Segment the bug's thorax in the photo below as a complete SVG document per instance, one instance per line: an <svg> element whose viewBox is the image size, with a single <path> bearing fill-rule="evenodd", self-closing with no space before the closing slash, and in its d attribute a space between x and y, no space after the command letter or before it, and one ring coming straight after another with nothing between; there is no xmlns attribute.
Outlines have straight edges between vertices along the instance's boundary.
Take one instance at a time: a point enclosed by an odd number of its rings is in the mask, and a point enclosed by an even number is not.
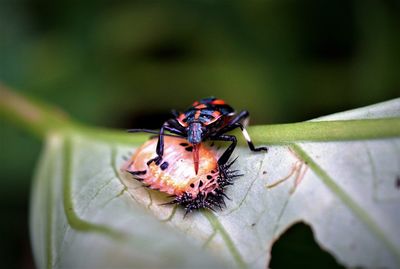
<svg viewBox="0 0 400 269"><path fill-rule="evenodd" d="M223 117L224 118L228 117L234 114L233 108L226 104L223 100L215 98L206 98L199 101L193 102L192 106L178 116L177 119L180 125L186 128L194 122L198 122L202 124L202 126L207 127L221 120L224 121Z"/></svg>
<svg viewBox="0 0 400 269"><path fill-rule="evenodd" d="M199 144L202 140L204 135L202 123L198 122L193 122L189 124L187 134L187 138L188 142L194 145L195 145Z"/></svg>

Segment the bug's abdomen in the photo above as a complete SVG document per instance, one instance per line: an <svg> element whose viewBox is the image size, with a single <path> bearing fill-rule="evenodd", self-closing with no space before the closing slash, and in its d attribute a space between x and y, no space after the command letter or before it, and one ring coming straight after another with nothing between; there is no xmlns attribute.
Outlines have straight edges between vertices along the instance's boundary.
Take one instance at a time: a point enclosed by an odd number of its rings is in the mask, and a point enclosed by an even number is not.
<svg viewBox="0 0 400 269"><path fill-rule="evenodd" d="M218 177L217 157L217 152L203 143L200 148L200 162L198 174L196 175L193 169L192 146L184 139L179 138L165 137L164 144L164 153L162 161L157 164L153 162L148 166L146 162L156 156L155 149L156 149L157 139L150 140L138 149L126 165L125 170L129 171L146 171L136 178L150 188L173 195L180 196L184 193L189 193L195 198L200 191L205 192L213 191L218 185L216 178Z"/></svg>

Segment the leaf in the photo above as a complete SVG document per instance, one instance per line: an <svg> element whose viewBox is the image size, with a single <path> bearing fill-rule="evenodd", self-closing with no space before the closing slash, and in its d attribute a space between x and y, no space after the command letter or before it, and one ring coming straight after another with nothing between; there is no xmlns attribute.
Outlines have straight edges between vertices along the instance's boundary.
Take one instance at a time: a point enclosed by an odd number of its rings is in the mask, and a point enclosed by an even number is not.
<svg viewBox="0 0 400 269"><path fill-rule="evenodd" d="M296 222L305 222L311 226L318 243L346 267L395 268L400 265L400 217L398 213L400 202L399 178L400 174L400 137L393 138L340 142L301 143L282 146L271 146L267 154L252 153L245 147L238 147L234 154L240 157L235 164L245 175L226 191L231 198L227 203L227 208L217 213L202 211L183 217L184 212L180 208L160 205L168 200L165 195L144 188L127 174L120 171L124 157L135 149L124 141L113 141L91 136L89 132L70 132L49 132L44 152L35 177L31 206L31 230L34 253L39 268L167 268L234 268L265 268L269 263L271 246L283 232ZM400 99L317 119L321 121L390 117L400 117Z"/></svg>
<svg viewBox="0 0 400 269"><path fill-rule="evenodd" d="M164 268L186 268L194 264L206 268L213 267L221 263L201 249L201 242L190 240L182 233L172 229L149 214L135 202L119 180L117 169L114 162L116 157L114 148L110 145L88 140L88 137L73 136L66 138L53 133L48 139L38 170L33 188L33 195L31 213L31 230L34 253L39 268Z"/></svg>

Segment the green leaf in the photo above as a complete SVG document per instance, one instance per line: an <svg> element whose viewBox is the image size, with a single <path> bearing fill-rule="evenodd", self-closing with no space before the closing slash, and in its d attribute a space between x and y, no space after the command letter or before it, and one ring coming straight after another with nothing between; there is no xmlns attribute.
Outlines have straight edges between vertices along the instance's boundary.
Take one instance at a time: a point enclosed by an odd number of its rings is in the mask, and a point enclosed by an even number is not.
<svg viewBox="0 0 400 269"><path fill-rule="evenodd" d="M112 131L88 128L69 121L56 120L58 128L45 124L27 123L28 127L47 140L37 171L33 187L31 206L31 232L35 258L39 268L194 268L265 268L269 263L271 246L293 223L304 222L310 225L320 246L332 254L345 267L396 268L400 267L400 217L399 213L400 199L399 181L400 173L400 99L379 104L321 118L311 122L288 125L258 126L250 130L258 144L271 144L268 154L252 153L245 147L238 147L234 154L239 157L235 165L245 175L226 191L231 200L227 201L227 208L217 213L205 211L193 213L185 218L183 210L178 207L159 205L169 200L164 194L146 189L120 169L126 156L144 141L144 136L129 136ZM310 142L293 143L297 139Z"/></svg>

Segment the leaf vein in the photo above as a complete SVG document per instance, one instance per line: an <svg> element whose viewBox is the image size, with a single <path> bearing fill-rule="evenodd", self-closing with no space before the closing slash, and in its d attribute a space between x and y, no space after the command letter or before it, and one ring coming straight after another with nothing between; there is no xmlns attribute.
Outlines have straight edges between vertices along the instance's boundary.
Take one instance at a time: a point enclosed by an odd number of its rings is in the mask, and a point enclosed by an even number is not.
<svg viewBox="0 0 400 269"><path fill-rule="evenodd" d="M350 197L334 180L298 145L294 144L293 143L292 148L308 165L314 172L330 190L336 194L342 201L370 230L374 234L379 238L394 255L398 264L400 265L400 252L380 228L376 222L369 216L367 212Z"/></svg>

